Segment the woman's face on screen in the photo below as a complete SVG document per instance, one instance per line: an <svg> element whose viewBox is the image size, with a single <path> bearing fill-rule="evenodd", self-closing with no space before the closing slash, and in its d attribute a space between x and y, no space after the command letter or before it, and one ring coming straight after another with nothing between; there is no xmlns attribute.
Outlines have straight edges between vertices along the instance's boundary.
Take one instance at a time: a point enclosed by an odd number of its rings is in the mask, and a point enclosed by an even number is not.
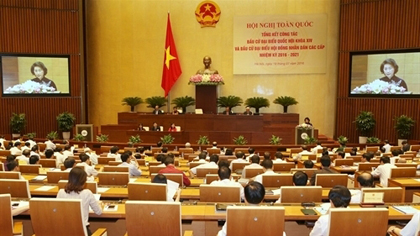
<svg viewBox="0 0 420 236"><path fill-rule="evenodd" d="M394 75L395 70L393 66L389 64L385 64L384 67L383 72L384 70L384 75L389 78L392 78Z"/></svg>
<svg viewBox="0 0 420 236"><path fill-rule="evenodd" d="M44 71L42 70L43 69L37 66L34 67L34 72L35 76L39 79L42 79L44 76Z"/></svg>

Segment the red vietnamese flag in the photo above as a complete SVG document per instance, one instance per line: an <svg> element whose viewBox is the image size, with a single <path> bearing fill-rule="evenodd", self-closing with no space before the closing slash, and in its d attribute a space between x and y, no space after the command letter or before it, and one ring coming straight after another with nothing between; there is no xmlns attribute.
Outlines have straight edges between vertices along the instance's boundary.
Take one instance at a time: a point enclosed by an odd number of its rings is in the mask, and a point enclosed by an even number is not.
<svg viewBox="0 0 420 236"><path fill-rule="evenodd" d="M180 76L182 72L179 61L172 32L169 12L168 14L167 25L166 38L164 58L163 69L162 79L161 86L165 91L165 97L167 96L172 87Z"/></svg>

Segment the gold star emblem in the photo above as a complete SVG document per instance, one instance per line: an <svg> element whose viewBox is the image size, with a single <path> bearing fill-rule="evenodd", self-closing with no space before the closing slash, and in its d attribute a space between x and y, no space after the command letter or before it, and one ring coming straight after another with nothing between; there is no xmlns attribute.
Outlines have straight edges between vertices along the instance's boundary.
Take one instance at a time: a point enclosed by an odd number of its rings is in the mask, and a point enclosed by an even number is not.
<svg viewBox="0 0 420 236"><path fill-rule="evenodd" d="M170 61L176 59L176 57L172 56L170 53L170 46L167 46L169 47L165 50L166 52L166 57L165 64L167 68L168 70L169 68Z"/></svg>
<svg viewBox="0 0 420 236"><path fill-rule="evenodd" d="M210 11L211 9L211 7L208 3L205 7L206 12L207 11Z"/></svg>

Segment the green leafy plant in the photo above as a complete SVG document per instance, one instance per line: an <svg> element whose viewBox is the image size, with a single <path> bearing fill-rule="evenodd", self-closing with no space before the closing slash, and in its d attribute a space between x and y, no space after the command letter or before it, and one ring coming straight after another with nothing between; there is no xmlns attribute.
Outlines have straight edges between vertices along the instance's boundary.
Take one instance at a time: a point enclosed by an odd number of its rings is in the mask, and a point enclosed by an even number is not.
<svg viewBox="0 0 420 236"><path fill-rule="evenodd" d="M308 137L304 139L304 144L307 144L308 145L317 143L318 140L316 138L312 137L309 137L308 135Z"/></svg>
<svg viewBox="0 0 420 236"><path fill-rule="evenodd" d="M145 102L147 103L149 108L155 108L157 105L159 108L166 105L166 98L161 96L151 96L153 97L146 98Z"/></svg>
<svg viewBox="0 0 420 236"><path fill-rule="evenodd" d="M208 145L210 142L207 136L201 136L201 134L198 140L197 139L197 144L200 145Z"/></svg>
<svg viewBox="0 0 420 236"><path fill-rule="evenodd" d="M51 132L47 134L46 138L49 139L58 139L59 135L58 135L57 131L51 131Z"/></svg>
<svg viewBox="0 0 420 236"><path fill-rule="evenodd" d="M245 137L241 135L240 136L233 138L233 140L234 144L239 145L244 145L248 143L247 139L245 139Z"/></svg>
<svg viewBox="0 0 420 236"><path fill-rule="evenodd" d="M342 135L340 136L339 136L337 140L341 146L345 146L347 144L348 140L348 138Z"/></svg>
<svg viewBox="0 0 420 236"><path fill-rule="evenodd" d="M99 142L104 143L102 142L107 142L109 139L109 135L101 134L96 136L96 141Z"/></svg>
<svg viewBox="0 0 420 236"><path fill-rule="evenodd" d="M179 108L182 108L182 113L185 114L186 112L187 107L190 106L195 105L195 100L194 98L189 96L184 96L186 97L178 97L172 100L172 104Z"/></svg>
<svg viewBox="0 0 420 236"><path fill-rule="evenodd" d="M406 139L411 135L412 131L412 127L414 126L415 122L411 117L404 115L400 115L402 116L396 117L394 118L395 122L396 122L394 128L396 129L398 136L399 139Z"/></svg>
<svg viewBox="0 0 420 236"><path fill-rule="evenodd" d="M217 101L218 107L224 107L222 108L228 107L231 109L237 106L240 106L243 102L241 98L237 96L229 95L231 96L223 96L218 98Z"/></svg>
<svg viewBox="0 0 420 236"><path fill-rule="evenodd" d="M34 132L30 133L27 134L28 139L34 139L36 137L36 133Z"/></svg>
<svg viewBox="0 0 420 236"><path fill-rule="evenodd" d="M272 135L272 136L269 140L269 144L274 145L279 145L281 142L282 140L283 139L278 136Z"/></svg>
<svg viewBox="0 0 420 236"><path fill-rule="evenodd" d="M161 142L164 144L170 144L174 142L175 138L173 137L169 134L167 135L163 135L165 136L161 137Z"/></svg>
<svg viewBox="0 0 420 236"><path fill-rule="evenodd" d="M140 97L124 97L122 101L122 105L126 105L130 106L130 111L133 112L134 112L136 106L144 102L143 101Z"/></svg>
<svg viewBox="0 0 420 236"><path fill-rule="evenodd" d="M129 142L133 144L141 143L142 141L139 135L135 135L137 136L132 136L129 138Z"/></svg>
<svg viewBox="0 0 420 236"><path fill-rule="evenodd" d="M354 121L352 122L356 124L356 129L360 131L361 132L361 136L367 136L372 132L375 127L376 123L376 120L375 120L372 112L366 111L361 111Z"/></svg>
<svg viewBox="0 0 420 236"><path fill-rule="evenodd" d="M72 113L66 112L62 112L64 113L60 113L56 118L56 119L58 123L58 127L60 131L67 132L71 131L74 126L75 122L76 119Z"/></svg>
<svg viewBox="0 0 420 236"><path fill-rule="evenodd" d="M85 139L85 137L81 134L77 134L73 136L75 137L73 139L76 141L84 141Z"/></svg>
<svg viewBox="0 0 420 236"><path fill-rule="evenodd" d="M270 103L268 99L267 98L259 97L250 97L252 98L248 98L245 102L245 105L255 108L256 112L254 113L259 114L259 109L263 107L269 107Z"/></svg>
<svg viewBox="0 0 420 236"><path fill-rule="evenodd" d="M283 110L285 114L286 112L287 114L288 106L299 104L298 103L295 98L294 98L290 96L279 96L281 97L277 97L273 102L273 103L278 104L283 106Z"/></svg>
<svg viewBox="0 0 420 236"><path fill-rule="evenodd" d="M10 125L13 134L20 134L26 126L27 122L26 117L24 113L16 114L18 113L13 113L11 118L10 121Z"/></svg>
<svg viewBox="0 0 420 236"><path fill-rule="evenodd" d="M381 141L379 138L375 137L368 137L367 139L367 143L371 143L376 144L380 143Z"/></svg>

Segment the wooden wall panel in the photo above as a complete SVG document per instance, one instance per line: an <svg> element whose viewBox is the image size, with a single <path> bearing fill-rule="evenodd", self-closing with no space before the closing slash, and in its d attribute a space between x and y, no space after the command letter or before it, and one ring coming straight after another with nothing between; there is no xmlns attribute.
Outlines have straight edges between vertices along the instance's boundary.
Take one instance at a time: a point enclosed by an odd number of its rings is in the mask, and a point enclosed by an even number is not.
<svg viewBox="0 0 420 236"><path fill-rule="evenodd" d="M414 48L420 48L420 23L418 15L418 11L420 8L420 1L404 0L341 0L340 13L340 46L338 88L337 93L336 136L344 135L348 137L352 143L358 143L358 134L356 131L355 126L352 122L360 111L364 110L373 112L377 121L377 125L375 130L374 135L382 139L388 139L393 142L396 142L397 138L394 128L394 117L404 114L413 117L417 122L411 139L420 140L420 99L392 98L393 99L377 98L351 98L348 96L349 90L350 56L350 52L355 51L365 51L395 49Z"/></svg>
<svg viewBox="0 0 420 236"><path fill-rule="evenodd" d="M12 113L25 113L28 121L27 128L23 133L32 132L37 132L37 137L44 138L49 131L57 130L56 116L60 113L66 111L73 113L76 117L76 123L81 122L82 115L81 78L80 69L81 59L81 48L80 36L82 32L80 21L79 6L82 0L1 0L0 5L0 53L42 54L65 55L70 55L70 97L24 97L16 98L0 97L0 134L10 134L9 120Z"/></svg>

